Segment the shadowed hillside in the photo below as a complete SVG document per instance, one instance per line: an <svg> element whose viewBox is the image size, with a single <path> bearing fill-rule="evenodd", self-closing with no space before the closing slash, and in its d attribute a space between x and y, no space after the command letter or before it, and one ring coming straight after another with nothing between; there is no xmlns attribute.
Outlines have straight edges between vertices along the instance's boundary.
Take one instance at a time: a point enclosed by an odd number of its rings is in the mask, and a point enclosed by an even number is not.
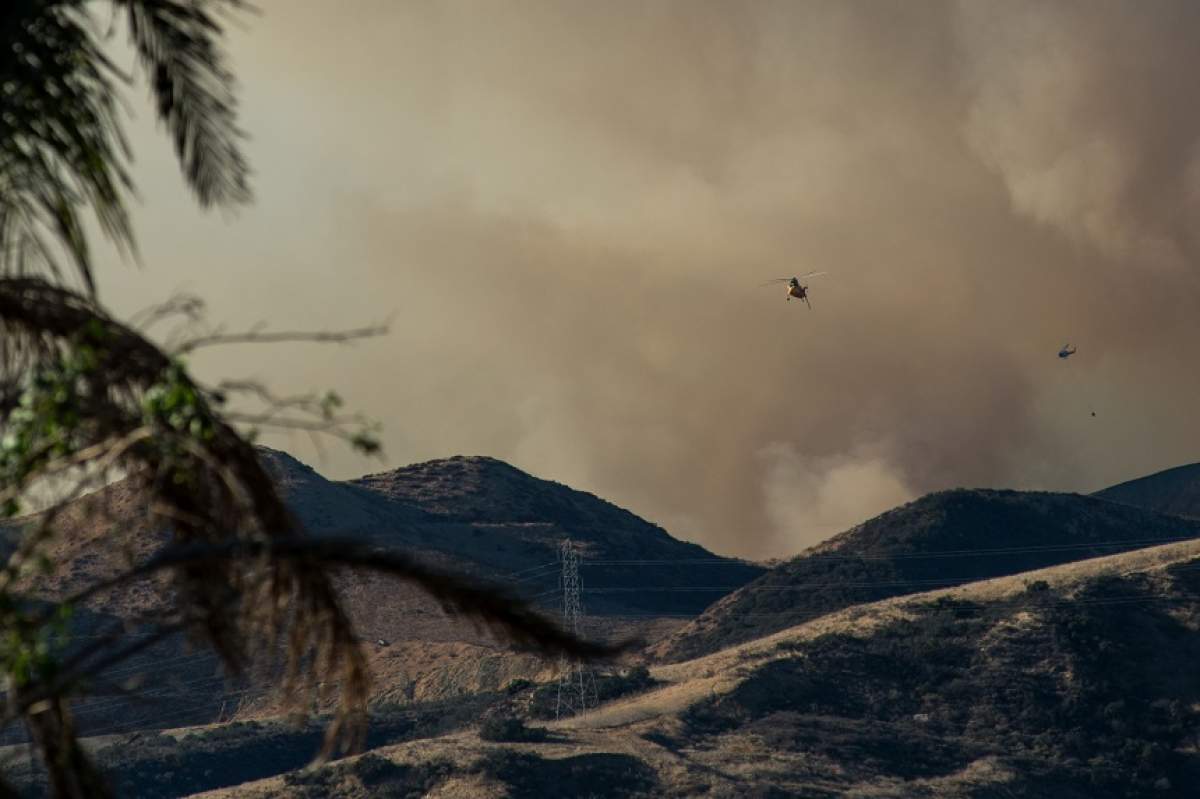
<svg viewBox="0 0 1200 799"><path fill-rule="evenodd" d="M602 592L588 601L585 634L600 637L654 636L661 627L679 625L677 616L701 612L715 594L671 590L696 584L736 588L764 571L760 567L717 556L696 545L674 539L661 528L595 496L537 478L491 458L461 457L421 464L352 481L331 481L286 453L260 447L261 456L293 512L312 536L364 538L383 549L396 549L448 570L465 573L534 601L552 616L560 607L558 545L567 536L578 543L586 587ZM497 690L516 677L537 677L549 664L530 655L514 653L473 624L448 617L439 605L414 585L368 574L342 573L336 585L363 638L376 681L375 701L437 700L476 691ZM281 711L280 698L253 685L224 680L212 653L191 651L179 640L168 640L120 667L117 677L155 686L144 700L116 695L76 705L83 728L91 733L207 722L220 718L258 718ZM146 560L167 538L150 520L141 498L129 482L119 482L64 507L56 522L60 532L48 551L60 568L32 579L26 587L34 599L57 600ZM82 641L119 627L118 620L153 615L172 586L157 577L91 598L86 613L77 615L75 634ZM172 664L172 678L148 678L162 661ZM648 572L663 591L646 592L639 589ZM27 519L4 526L7 546ZM12 727L0 743L23 739L24 731ZM653 562L653 567L629 568L628 562Z"/></svg>
<svg viewBox="0 0 1200 799"><path fill-rule="evenodd" d="M331 481L286 453L260 447L263 459L289 505L309 533L318 537L355 537L385 548L396 548L449 569L471 574L553 607L559 578L558 547L566 537L576 542L588 589L596 589L589 613L688 614L702 611L714 594L670 590L704 584L734 590L765 571L757 565L716 555L695 544L675 539L660 527L591 494L532 476L500 461L484 457L459 457L429 462L349 481ZM60 536L52 553L56 561L71 564L35 585L37 594L54 598L143 560L165 540L165 532L152 529L139 498L126 482L121 482L68 505L59 515ZM142 585L129 596L108 595L105 610L145 610L154 604L154 592ZM8 546L22 521L5 525ZM640 591L647 578L661 591ZM387 604L387 596L379 596L374 604Z"/></svg>
<svg viewBox="0 0 1200 799"><path fill-rule="evenodd" d="M964 592L903 605L903 613L866 633L849 626L807 639L779 642L781 657L754 669L730 692L693 705L681 716L680 745L726 747L757 737L770 749L811 755L810 766L790 776L797 783L824 778L841 768L851 780L874 783L901 782L878 796L927 796L942 782L956 796L1078 797L1191 796L1200 779L1200 676L1193 667L1200 654L1200 573L1194 558L1158 570L1128 573L1118 570L1058 584L1032 578L1003 598Z"/></svg>
<svg viewBox="0 0 1200 799"><path fill-rule="evenodd" d="M1097 492L1093 496L1158 512L1178 516L1200 518L1200 464L1191 464L1170 469L1119 484Z"/></svg>
<svg viewBox="0 0 1200 799"><path fill-rule="evenodd" d="M798 624L810 618L854 605L1123 551L1165 541L1200 536L1200 523L1075 494L981 490L955 490L932 494L882 514L790 560L724 598L654 648L655 655L667 660L680 660L710 652Z"/></svg>
<svg viewBox="0 0 1200 799"><path fill-rule="evenodd" d="M204 795L210 797L363 797L382 794L451 797L691 797L779 799L833 799L846 796L886 799L1123 799L1134 797L1191 798L1200 778L1200 676L1193 667L1200 654L1200 543L1188 541L855 607L694 660L650 669L651 689L604 705L595 711L506 738L465 732L383 747L357 759Z"/></svg>
<svg viewBox="0 0 1200 799"><path fill-rule="evenodd" d="M408 512L426 513L429 519L416 530L418 544L462 561L466 567L486 576L520 573L513 585L526 594L555 601L558 584L557 547L564 538L571 538L579 548L590 614L698 614L718 595L734 589L764 572L760 566L717 556L695 544L677 540L660 527L591 494L532 476L495 458L462 456L413 465L351 481L346 485ZM716 591L693 591L694 586L717 587ZM641 590L651 584L656 590Z"/></svg>

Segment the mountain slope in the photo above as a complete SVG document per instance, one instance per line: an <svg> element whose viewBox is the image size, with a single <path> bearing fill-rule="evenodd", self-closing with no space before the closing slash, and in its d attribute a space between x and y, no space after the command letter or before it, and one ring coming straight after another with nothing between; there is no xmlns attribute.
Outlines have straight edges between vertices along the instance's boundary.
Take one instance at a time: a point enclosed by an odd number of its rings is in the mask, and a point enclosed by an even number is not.
<svg viewBox="0 0 1200 799"><path fill-rule="evenodd" d="M1123 483L1096 492L1093 496L1107 500L1140 507L1161 513L1192 518L1200 518L1200 463L1173 468Z"/></svg>
<svg viewBox="0 0 1200 799"><path fill-rule="evenodd" d="M1170 540L1200 536L1200 523L1075 494L960 489L932 494L882 514L790 560L720 600L654 648L653 654L668 661L690 658L798 624L810 618L857 604L1128 550Z"/></svg>
<svg viewBox="0 0 1200 799"><path fill-rule="evenodd" d="M1200 541L1167 545L855 607L696 660L650 669L660 687L548 726L543 741L498 743L461 732L379 748L363 756L316 769L206 793L205 797L362 797L386 793L454 797L563 796L820 798L854 796L881 799L1121 799L1144 796L1186 799L1200 781L1200 681L1193 666L1200 654Z"/></svg>
<svg viewBox="0 0 1200 799"><path fill-rule="evenodd" d="M427 514L431 521L419 526L424 533L421 544L468 563L482 574L499 577L528 595L558 601L558 546L568 537L578 546L589 612L601 614L691 614L700 612L716 597L750 581L764 571L762 567L714 554L697 545L675 539L662 528L589 493L531 475L494 458L461 456L418 464L361 478L348 484L400 508ZM696 586L711 587L708 591L691 590ZM515 582L506 576L520 572Z"/></svg>
<svg viewBox="0 0 1200 799"><path fill-rule="evenodd" d="M591 494L530 475L500 461L484 457L458 457L428 462L348 481L331 481L286 453L260 447L261 458L305 530L316 537L350 537L398 549L453 570L473 575L553 605L559 576L558 548L566 537L575 542L587 584L597 598L587 610L594 613L696 613L712 600L711 594L638 591L650 561L652 582L668 589L720 582L731 590L764 572L759 566L716 555L695 544L677 540L660 527ZM58 562L73 562L73 567L38 582L39 593L51 599L91 581L109 576L148 556L167 539L164 531L151 529L142 499L123 481L63 508L58 523L62 531L51 553ZM141 595L135 609L144 610L149 597ZM376 595L375 604L387 605L387 595Z"/></svg>
<svg viewBox="0 0 1200 799"><path fill-rule="evenodd" d="M644 592L638 584L650 571L656 583L671 588L690 585L699 569L707 585L741 585L764 571L758 567L715 555L590 494L536 478L491 458L451 458L346 482L332 481L285 453L261 447L260 454L288 504L310 535L360 538L532 598L550 615L560 606L558 543L567 536L579 543L586 587L601 592L588 601L587 636L651 636L664 625L677 626L675 615L700 612L713 596L677 591ZM447 616L440 605L414 585L369 574L345 573L336 585L364 640L372 671L379 676L374 699L449 697L486 687L499 688L514 676L535 677L547 664L511 651L473 623ZM57 600L146 560L167 541L167 532L150 520L143 498L130 482L119 482L64 507L57 519L58 534L50 544L51 561L63 565L50 574L31 576L26 588L34 599ZM94 731L211 720L219 716L256 717L279 711L278 698L253 686L222 680L211 653L187 650L181 640L167 641L121 667L121 677L156 673L158 662L175 663L178 686L156 677L153 703L118 696L77 708L85 730ZM86 609L107 628L120 619L145 618L161 610L172 589L164 575L91 598ZM79 623L76 635L96 636L101 624ZM415 650L429 655L418 669L411 661ZM654 561L651 568L621 565L630 561ZM26 519L4 527L13 535Z"/></svg>
<svg viewBox="0 0 1200 799"><path fill-rule="evenodd" d="M431 521L432 517L416 508L396 505L349 482L332 481L319 474L316 470L285 452L260 446L257 450L264 465L271 475L289 507L299 518L309 532L323 536L336 535L376 539L385 534L389 537L399 536Z"/></svg>

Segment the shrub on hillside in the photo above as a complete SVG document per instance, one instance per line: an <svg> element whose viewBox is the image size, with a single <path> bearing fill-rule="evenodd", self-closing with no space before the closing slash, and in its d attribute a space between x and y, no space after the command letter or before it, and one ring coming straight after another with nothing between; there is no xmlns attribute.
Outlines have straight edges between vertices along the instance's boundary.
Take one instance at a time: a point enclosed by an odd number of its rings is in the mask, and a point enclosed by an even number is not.
<svg viewBox="0 0 1200 799"><path fill-rule="evenodd" d="M517 678L510 681L504 688L504 693L510 696L512 696L534 687L534 683L528 679L522 678Z"/></svg>
<svg viewBox="0 0 1200 799"><path fill-rule="evenodd" d="M547 734L544 729L527 726L522 719L510 716L494 716L485 720L479 729L479 737L483 740L495 742L538 742L546 740Z"/></svg>
<svg viewBox="0 0 1200 799"><path fill-rule="evenodd" d="M413 765L393 762L383 757L368 753L349 766L348 771L356 776L363 785L371 791L373 796L417 799L425 795L448 777L453 770L453 765L447 760L435 760Z"/></svg>
<svg viewBox="0 0 1200 799"><path fill-rule="evenodd" d="M656 774L647 764L635 757L626 754L598 753L551 759L503 748L489 750L470 770L508 785L513 796L552 796L561 799L580 799L601 796L617 799L628 799L663 796Z"/></svg>
<svg viewBox="0 0 1200 799"><path fill-rule="evenodd" d="M596 700L603 703L644 691L658 684L650 675L648 668L644 665L637 665L614 674L599 674L595 676ZM558 683L548 683L535 689L528 714L534 718L545 719L554 718L557 706Z"/></svg>

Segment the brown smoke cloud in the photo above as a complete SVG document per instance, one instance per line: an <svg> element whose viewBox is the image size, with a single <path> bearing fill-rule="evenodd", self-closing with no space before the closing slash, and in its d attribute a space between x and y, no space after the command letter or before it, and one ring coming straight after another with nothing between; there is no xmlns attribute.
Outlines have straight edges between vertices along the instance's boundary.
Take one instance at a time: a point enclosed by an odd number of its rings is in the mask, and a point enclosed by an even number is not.
<svg viewBox="0 0 1200 799"><path fill-rule="evenodd" d="M131 311L182 287L202 293L228 323L337 328L397 312L391 336L350 349L229 349L198 360L202 372L259 376L286 390L337 385L353 404L382 420L391 465L463 452L491 454L542 475L594 491L720 552L756 557L791 553L918 493L964 484L1083 490L1196 458L1200 388L1196 223L1200 221L1200 112L1188 94L1200 64L1200 9L1192 3L779 2L522 3L503 8L464 3L287 4L274 0L233 39L260 199L234 221L199 218L178 185L167 147L144 123L137 131L145 272L114 265L103 291L116 306ZM322 462L304 439L276 441L335 477L379 469L336 452ZM814 270L811 312L762 280ZM1053 356L1068 339L1080 352L1065 364Z"/></svg>

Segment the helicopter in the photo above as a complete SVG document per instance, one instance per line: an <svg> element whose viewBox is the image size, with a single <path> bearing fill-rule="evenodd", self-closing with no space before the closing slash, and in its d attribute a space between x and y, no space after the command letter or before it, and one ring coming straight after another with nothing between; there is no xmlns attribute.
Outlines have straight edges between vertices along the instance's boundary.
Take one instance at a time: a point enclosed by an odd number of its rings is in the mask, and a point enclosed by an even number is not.
<svg viewBox="0 0 1200 799"><path fill-rule="evenodd" d="M800 279L827 274L827 272L821 271L815 271L797 277L773 279L759 285L762 287L779 283L787 283L787 301L794 297L803 300L810 310L812 307L807 295L808 287L800 284Z"/></svg>
<svg viewBox="0 0 1200 799"><path fill-rule="evenodd" d="M1058 357L1061 359L1066 359L1077 351L1077 348L1072 347L1067 343L1058 353Z"/></svg>

